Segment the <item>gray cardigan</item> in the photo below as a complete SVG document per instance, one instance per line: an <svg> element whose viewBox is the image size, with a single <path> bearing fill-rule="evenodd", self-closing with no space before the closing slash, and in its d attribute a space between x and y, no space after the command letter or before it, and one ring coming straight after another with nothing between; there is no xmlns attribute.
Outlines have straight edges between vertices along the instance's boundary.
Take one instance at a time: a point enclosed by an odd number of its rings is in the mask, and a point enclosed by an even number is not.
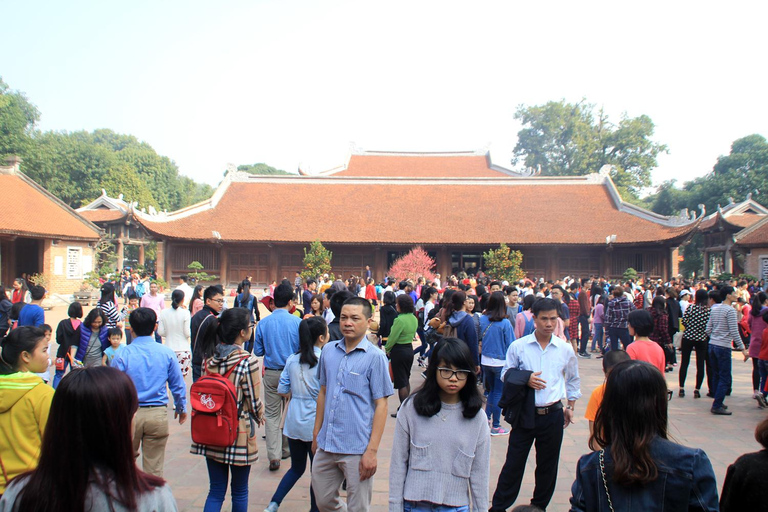
<svg viewBox="0 0 768 512"><path fill-rule="evenodd" d="M397 419L391 456L389 508L391 512L402 512L404 500L417 502L422 501L456 507L470 505L470 493L472 500L472 509L479 511L488 510L488 496L490 465L490 434L486 414L481 410L471 419L463 418L463 404L442 404L441 410L431 418L417 415L412 399L408 399L401 407Z"/></svg>

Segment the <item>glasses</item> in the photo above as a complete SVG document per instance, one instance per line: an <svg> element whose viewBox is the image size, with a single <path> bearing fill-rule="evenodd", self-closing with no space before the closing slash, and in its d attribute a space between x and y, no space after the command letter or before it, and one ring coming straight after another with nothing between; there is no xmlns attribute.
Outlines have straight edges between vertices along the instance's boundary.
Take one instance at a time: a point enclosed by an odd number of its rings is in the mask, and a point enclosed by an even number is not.
<svg viewBox="0 0 768 512"><path fill-rule="evenodd" d="M250 330L251 329L255 328L256 324L257 323L251 323L249 326Z"/></svg>
<svg viewBox="0 0 768 512"><path fill-rule="evenodd" d="M211 298L212 302L216 302L217 303L222 304L224 303L224 299L212 299Z"/></svg>
<svg viewBox="0 0 768 512"><path fill-rule="evenodd" d="M471 372L467 370L455 370L448 368L439 367L437 369L440 377L446 380L451 380L455 375L457 379L461 381L466 380L468 376Z"/></svg>

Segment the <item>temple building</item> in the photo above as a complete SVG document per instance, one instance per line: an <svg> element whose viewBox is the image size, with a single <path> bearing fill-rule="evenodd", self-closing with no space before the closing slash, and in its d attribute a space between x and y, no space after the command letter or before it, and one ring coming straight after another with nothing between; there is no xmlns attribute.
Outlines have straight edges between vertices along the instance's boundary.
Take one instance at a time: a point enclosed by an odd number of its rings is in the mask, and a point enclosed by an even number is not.
<svg viewBox="0 0 768 512"><path fill-rule="evenodd" d="M4 165L0 165L0 202L3 206L3 213L0 219L0 280L9 289L15 278L27 275L41 274L45 280L44 285L50 294L68 295L79 290L87 273L94 269L95 247L101 236L99 228L79 215L75 211L25 175L20 170L21 159L10 157Z"/></svg>
<svg viewBox="0 0 768 512"><path fill-rule="evenodd" d="M523 252L523 267L530 278L601 275L617 279L629 266L648 278L667 278L677 274L678 247L689 239L700 221L685 211L673 217L659 215L623 201L606 171L579 177L540 177L531 172L519 173L493 163L489 151L437 153L380 152L353 150L345 165L314 175L264 176L230 171L209 200L172 213L142 212L124 202L122 207L104 196L79 212L107 230L120 225L122 247L157 240L157 270L167 281L185 273L190 262L199 261L207 273L219 276L223 284L232 285L250 274L259 286L284 277L291 278L302 269L303 251L313 240L319 240L333 253L332 266L337 276L361 275L368 264L376 279L382 279L395 259L415 246L422 246L436 261L436 271L443 275L483 268L483 253L504 243Z"/></svg>

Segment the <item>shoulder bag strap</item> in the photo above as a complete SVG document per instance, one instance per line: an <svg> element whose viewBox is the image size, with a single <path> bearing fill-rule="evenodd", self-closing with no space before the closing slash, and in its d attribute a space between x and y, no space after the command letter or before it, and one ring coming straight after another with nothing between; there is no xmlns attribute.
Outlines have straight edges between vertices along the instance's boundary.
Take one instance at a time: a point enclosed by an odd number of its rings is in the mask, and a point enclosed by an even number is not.
<svg viewBox="0 0 768 512"><path fill-rule="evenodd" d="M610 511L614 512L614 509L612 505L612 501L608 490L606 474L605 472L604 455L605 450L604 449L599 452L599 464L604 488L607 498Z"/></svg>

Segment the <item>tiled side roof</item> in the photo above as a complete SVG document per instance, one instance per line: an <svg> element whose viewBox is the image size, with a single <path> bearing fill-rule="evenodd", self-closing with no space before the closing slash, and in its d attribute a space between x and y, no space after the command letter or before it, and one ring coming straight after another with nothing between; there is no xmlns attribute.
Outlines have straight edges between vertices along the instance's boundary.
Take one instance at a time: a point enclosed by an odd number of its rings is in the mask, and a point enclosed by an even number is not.
<svg viewBox="0 0 768 512"><path fill-rule="evenodd" d="M710 230L718 225L718 222L722 222L727 225L730 224L735 231L754 225L765 217L765 215L751 214L722 214L719 212L707 217L700 223L699 230L704 231Z"/></svg>
<svg viewBox="0 0 768 512"><path fill-rule="evenodd" d="M413 156L409 155L352 155L346 169L333 173L334 176L353 177L406 177L410 178L419 177L502 177L508 175L500 171L490 168L488 158L483 155L469 155L436 156L432 155Z"/></svg>
<svg viewBox="0 0 768 512"><path fill-rule="evenodd" d="M0 219L0 233L41 238L57 238L75 240L99 240L99 232L97 228L81 217L73 210L53 197L22 175L0 174L0 202L3 206L3 213Z"/></svg>
<svg viewBox="0 0 768 512"><path fill-rule="evenodd" d="M90 221L95 223L100 222L108 222L123 219L126 215L125 213L118 210L96 209L98 210L81 210L77 212Z"/></svg>
<svg viewBox="0 0 768 512"><path fill-rule="evenodd" d="M768 216L759 222L741 232L736 235L736 243L739 245L753 247L768 247Z"/></svg>
<svg viewBox="0 0 768 512"><path fill-rule="evenodd" d="M503 242L519 245L584 244L605 245L606 236L617 234L616 244L660 242L688 235L696 223L671 228L618 209L605 184L583 181L572 184L559 184L545 178L518 182L514 179L463 181L408 180L400 181L296 178L292 179L257 179L247 182L232 182L213 208L165 222L157 222L144 216L138 218L147 229L163 237L212 241L217 238L212 232L217 231L223 241L237 242L256 241L279 241L308 242L317 239L327 242L349 243L436 244L495 244Z"/></svg>

